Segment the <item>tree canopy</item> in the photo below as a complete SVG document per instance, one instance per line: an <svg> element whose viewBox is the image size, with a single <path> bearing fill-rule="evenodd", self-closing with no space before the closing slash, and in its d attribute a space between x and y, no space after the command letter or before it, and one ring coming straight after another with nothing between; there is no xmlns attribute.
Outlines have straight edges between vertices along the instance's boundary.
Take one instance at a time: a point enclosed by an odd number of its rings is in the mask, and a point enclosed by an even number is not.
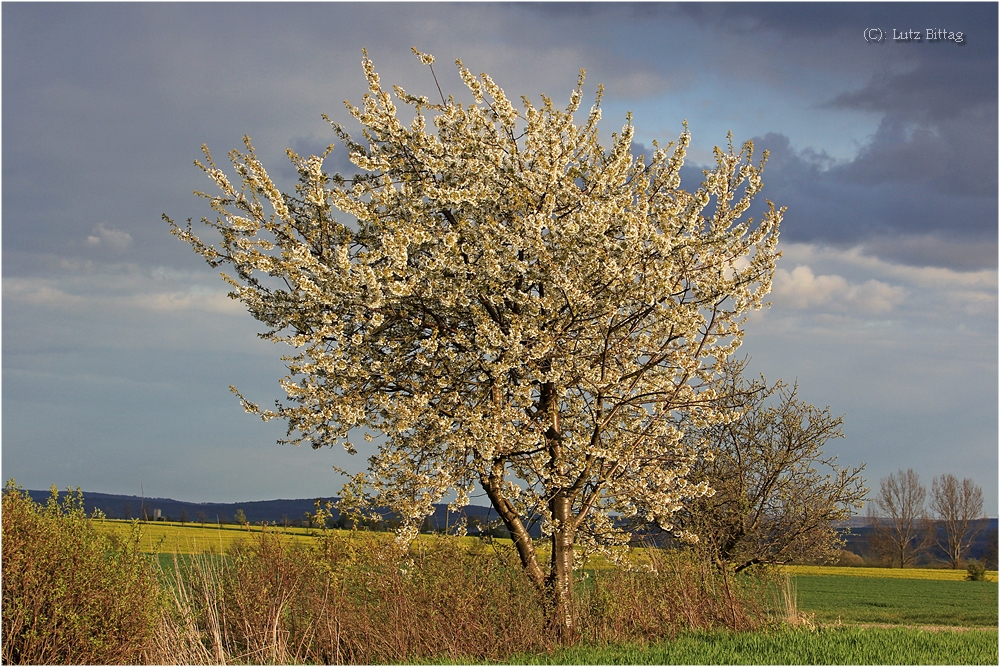
<svg viewBox="0 0 1000 667"><path fill-rule="evenodd" d="M472 103L386 91L366 53L362 61L369 88L360 105L346 104L363 129L359 139L333 124L353 163L365 173L350 180L323 170L324 156L289 155L301 177L294 194L281 194L246 139L246 151L229 153L239 180L235 185L206 152L202 167L222 193L208 196L217 217L203 220L221 240L203 242L188 225L171 229L214 266L226 265L233 295L268 329L262 337L293 347L281 385L288 399L267 410L244 398L245 409L266 419L287 419L289 443L358 448L356 432L369 441L382 433L366 471L344 485L343 499L390 507L403 519L403 537L413 535L434 504L454 492L460 507L479 484L508 528L530 578L553 595L556 625L572 631L569 584L574 544L621 544L628 536L612 517L639 517L676 531L672 517L686 499L708 493L709 485L686 480L697 452L684 439L685 430L733 418L721 396L721 365L741 343L743 318L770 292L781 213L770 201L759 221L745 215L762 184L762 161L753 164L753 144L715 150L716 165L692 193L680 188L680 172L691 139L686 125L675 143L654 146L651 160L632 153L631 117L604 147L598 139L601 91L579 126L583 73L563 109L543 95L538 106L522 96L520 111L488 74L477 77L456 61ZM548 568L540 561L525 524L534 515L554 544ZM411 109L412 117L403 122L396 101ZM416 53L429 66L433 57Z"/></svg>

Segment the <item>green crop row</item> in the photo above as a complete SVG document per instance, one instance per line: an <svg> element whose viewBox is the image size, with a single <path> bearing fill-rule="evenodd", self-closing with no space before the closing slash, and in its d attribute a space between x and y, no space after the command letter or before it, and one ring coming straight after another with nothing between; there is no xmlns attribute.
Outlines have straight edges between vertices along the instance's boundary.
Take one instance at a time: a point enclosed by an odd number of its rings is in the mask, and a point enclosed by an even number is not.
<svg viewBox="0 0 1000 667"><path fill-rule="evenodd" d="M815 630L784 630L735 633L722 631L682 635L675 640L651 645L577 646L540 654L523 654L512 657L508 664L641 665L903 665L942 664L965 665L996 665L998 661L998 630L932 631L908 628L867 628L842 626Z"/></svg>

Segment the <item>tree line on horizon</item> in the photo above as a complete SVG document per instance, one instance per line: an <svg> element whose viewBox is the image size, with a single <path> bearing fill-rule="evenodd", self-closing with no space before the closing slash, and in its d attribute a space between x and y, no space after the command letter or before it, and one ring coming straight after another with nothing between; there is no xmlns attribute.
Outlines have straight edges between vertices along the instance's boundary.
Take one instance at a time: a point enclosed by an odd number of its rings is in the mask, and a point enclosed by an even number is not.
<svg viewBox="0 0 1000 667"><path fill-rule="evenodd" d="M941 554L952 569L963 567L970 558L970 550L977 537L986 527L982 489L970 478L959 479L949 472L933 478L929 494L916 472L912 468L905 470L901 469L881 479L878 492L868 505L868 552L891 567L907 567ZM981 558L996 568L997 554L997 531L991 531Z"/></svg>

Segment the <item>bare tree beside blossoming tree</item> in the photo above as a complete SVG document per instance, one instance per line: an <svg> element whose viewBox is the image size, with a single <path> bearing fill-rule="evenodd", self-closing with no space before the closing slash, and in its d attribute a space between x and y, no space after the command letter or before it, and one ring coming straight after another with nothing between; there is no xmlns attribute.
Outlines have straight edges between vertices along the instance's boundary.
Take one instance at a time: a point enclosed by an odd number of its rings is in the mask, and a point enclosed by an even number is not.
<svg viewBox="0 0 1000 667"><path fill-rule="evenodd" d="M841 467L836 457L823 452L827 442L842 436L843 417L835 417L828 408L820 409L799 399L797 383L790 386L780 381L770 386L764 378L750 381L742 376L746 361L730 361L732 406L744 408L738 418L730 422L713 424L703 431L692 431L690 436L706 438L712 445L698 461L688 478L692 481L706 480L715 493L691 501L675 517L673 522L700 538L696 548L717 564L739 572L757 564L824 561L833 559L845 542L838 527L863 505L867 492L862 475L865 466Z"/></svg>
<svg viewBox="0 0 1000 667"><path fill-rule="evenodd" d="M473 104L386 91L366 53L363 64L369 87L360 107L347 106L363 127L363 138L353 139L338 124L333 127L363 175L349 181L323 171L324 156L289 155L301 175L295 194L280 194L251 147L229 155L240 181L235 184L208 156L200 165L222 192L209 198L217 218L203 221L222 237L215 246L169 220L173 232L214 266L227 265L232 292L268 330L262 337L294 348L282 386L288 398L269 411L241 397L247 410L266 419L287 419L289 443L356 448L349 434L384 435L365 472L345 483L341 502L392 508L402 519L401 539L411 538L435 504L454 491L456 510L479 484L509 531L527 575L548 598L553 630L564 639L576 633L571 589L575 547L610 548L627 543L628 534L616 517L654 521L673 531L672 516L686 500L709 492L709 485L685 479L697 453L683 431L734 418L721 398L720 367L741 342L743 317L770 291L781 212L770 204L759 222L744 215L763 182L750 145L716 151L716 165L693 194L680 189L680 171L690 139L686 126L677 143L655 147L650 161L631 155L632 120L603 147L598 140L601 92L580 126L573 121L582 101L583 73L564 110L544 96L538 108L523 97L520 111L485 73L478 77L456 62ZM542 559L526 528L530 516L539 516L552 547L549 559ZM413 110L408 125L401 120L394 99ZM357 219L356 225L336 221L335 210ZM433 57L416 53L429 66Z"/></svg>

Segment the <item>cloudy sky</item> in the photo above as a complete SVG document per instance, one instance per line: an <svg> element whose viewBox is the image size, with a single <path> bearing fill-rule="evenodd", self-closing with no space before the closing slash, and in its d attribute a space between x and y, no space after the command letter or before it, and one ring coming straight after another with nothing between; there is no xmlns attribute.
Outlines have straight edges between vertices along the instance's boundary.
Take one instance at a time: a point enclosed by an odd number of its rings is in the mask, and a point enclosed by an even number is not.
<svg viewBox="0 0 1000 667"><path fill-rule="evenodd" d="M411 45L437 56L441 88L460 97L464 89L452 63L459 56L474 72L487 72L512 96L568 98L580 68L586 68L588 93L605 84L603 134L619 130L627 111L633 111L638 152L677 137L686 118L694 138L683 182L693 189L728 130L772 154L764 175L764 196L787 208L771 307L751 317L744 346L753 372L800 383L800 397L845 416L845 438L827 445L843 464L866 463L869 486L896 469L913 467L927 485L941 472L972 478L985 490L988 514L997 515L998 423L997 367L998 115L997 4L972 4L378 4L70 4L5 2L2 7L2 473L28 488L79 486L86 490L217 502L331 495L342 483L330 466L363 467L364 457L276 445L284 429L244 414L228 386L265 405L280 397L281 349L254 337L260 327L232 300L218 275L172 235L159 216L200 219L209 209L193 192L211 185L193 165L204 142L220 161L249 134L265 164L286 188L294 182L283 149L315 153L336 140L320 113L351 126L342 101L358 101L366 88L359 60L366 47L384 81L428 96L436 90L428 70L410 54ZM346 170L343 149L329 159ZM892 39L912 30L921 40Z"/></svg>

